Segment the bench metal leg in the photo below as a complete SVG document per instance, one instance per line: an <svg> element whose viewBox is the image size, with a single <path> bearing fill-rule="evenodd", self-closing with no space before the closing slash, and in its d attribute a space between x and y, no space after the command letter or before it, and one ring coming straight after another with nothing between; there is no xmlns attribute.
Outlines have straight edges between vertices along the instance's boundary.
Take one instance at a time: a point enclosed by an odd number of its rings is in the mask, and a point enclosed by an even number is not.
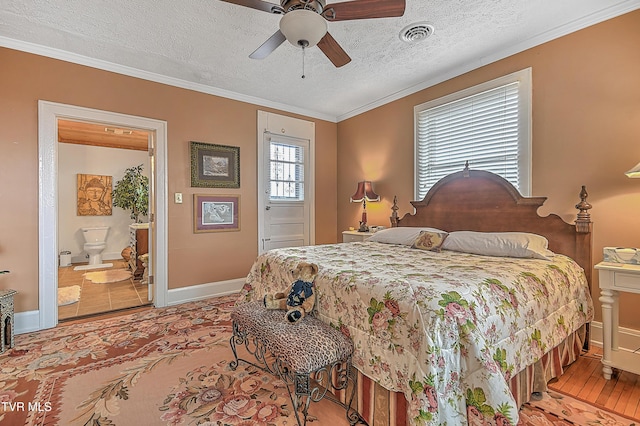
<svg viewBox="0 0 640 426"><path fill-rule="evenodd" d="M287 373L286 366L282 367L282 363L278 363L278 374L285 383L293 383L293 393L289 385L287 389L296 415L297 423L302 426L306 425L309 407L311 402L318 402L324 398L346 409L346 418L350 425L361 424L367 425L367 423L352 406L357 386L357 377L351 369L351 359L339 361L310 373ZM330 391L332 390L344 390L348 392L348 397L345 404ZM302 408L303 422L299 419L298 410ZM347 391L350 383L351 390Z"/></svg>
<svg viewBox="0 0 640 426"><path fill-rule="evenodd" d="M235 321L233 321L233 334L230 340L230 345L234 355L234 360L229 363L231 369L235 370L241 361L254 366L279 377L286 385L298 426L306 426L310 402L317 402L326 398L346 409L346 417L350 425L360 424L367 425L366 422L352 406L357 386L357 376L351 367L351 359L341 360L310 373L292 372L286 363L269 351L261 341L240 329ZM246 350L256 359L256 363L238 357L237 350L238 345L244 345ZM330 390L344 390L348 392L347 402L345 404L332 393ZM267 361L269 354L275 359L271 364ZM351 383L351 391L347 390ZM300 410L302 414L302 420L300 416Z"/></svg>

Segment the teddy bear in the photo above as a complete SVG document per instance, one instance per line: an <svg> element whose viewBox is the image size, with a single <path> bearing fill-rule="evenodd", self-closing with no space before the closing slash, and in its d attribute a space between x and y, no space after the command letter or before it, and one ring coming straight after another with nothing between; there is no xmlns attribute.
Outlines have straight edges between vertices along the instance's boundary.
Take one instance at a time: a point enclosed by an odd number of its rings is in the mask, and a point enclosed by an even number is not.
<svg viewBox="0 0 640 426"><path fill-rule="evenodd" d="M316 297L314 290L314 280L318 273L318 266L312 263L300 262L292 272L293 277L295 280L290 289L288 295L282 292L274 294L267 294L264 298L264 304L267 309L277 309L286 310L285 319L291 323L295 323L303 318L314 309Z"/></svg>

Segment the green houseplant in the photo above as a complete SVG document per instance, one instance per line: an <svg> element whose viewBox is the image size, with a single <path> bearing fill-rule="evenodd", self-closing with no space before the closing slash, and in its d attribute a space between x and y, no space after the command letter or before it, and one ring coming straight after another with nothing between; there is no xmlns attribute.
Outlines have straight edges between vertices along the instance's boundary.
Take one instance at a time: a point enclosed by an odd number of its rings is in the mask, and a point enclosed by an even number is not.
<svg viewBox="0 0 640 426"><path fill-rule="evenodd" d="M139 224L141 216L147 216L148 212L149 196L149 181L148 177L142 174L143 166L141 163L140 165L126 169L125 173L122 179L116 182L112 195L113 197L113 205L130 211L130 217Z"/></svg>

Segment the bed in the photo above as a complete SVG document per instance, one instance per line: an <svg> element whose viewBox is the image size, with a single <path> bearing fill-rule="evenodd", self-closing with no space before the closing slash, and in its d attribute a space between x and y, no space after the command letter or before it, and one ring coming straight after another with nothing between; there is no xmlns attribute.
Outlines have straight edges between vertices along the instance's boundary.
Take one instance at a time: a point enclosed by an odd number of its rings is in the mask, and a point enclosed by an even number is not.
<svg viewBox="0 0 640 426"><path fill-rule="evenodd" d="M399 219L394 199L390 230L380 231L365 242L335 244L277 249L259 255L243 288L241 300L258 300L268 293L286 290L292 281L291 271L299 261L316 262L320 268L315 283L317 295L316 316L353 338L355 349L353 362L358 371L358 409L370 425L517 424L519 407L535 392L545 391L548 380L562 373L562 367L574 361L587 341L588 325L593 316L591 293L591 224L586 190L582 187L575 224L568 224L557 215L539 216L537 212L546 197L522 197L510 183L495 174L466 168L439 181L421 201L411 202L416 211Z"/></svg>

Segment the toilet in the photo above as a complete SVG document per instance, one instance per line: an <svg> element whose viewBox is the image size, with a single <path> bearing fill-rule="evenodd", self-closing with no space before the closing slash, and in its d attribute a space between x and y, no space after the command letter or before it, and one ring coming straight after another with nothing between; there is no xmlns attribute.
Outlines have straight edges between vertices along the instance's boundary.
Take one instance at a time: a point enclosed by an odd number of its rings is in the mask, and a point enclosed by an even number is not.
<svg viewBox="0 0 640 426"><path fill-rule="evenodd" d="M102 265L102 252L106 247L106 239L109 228L108 226L102 226L100 227L87 227L81 228L85 242L83 247L85 252L89 255L89 261L88 265Z"/></svg>

